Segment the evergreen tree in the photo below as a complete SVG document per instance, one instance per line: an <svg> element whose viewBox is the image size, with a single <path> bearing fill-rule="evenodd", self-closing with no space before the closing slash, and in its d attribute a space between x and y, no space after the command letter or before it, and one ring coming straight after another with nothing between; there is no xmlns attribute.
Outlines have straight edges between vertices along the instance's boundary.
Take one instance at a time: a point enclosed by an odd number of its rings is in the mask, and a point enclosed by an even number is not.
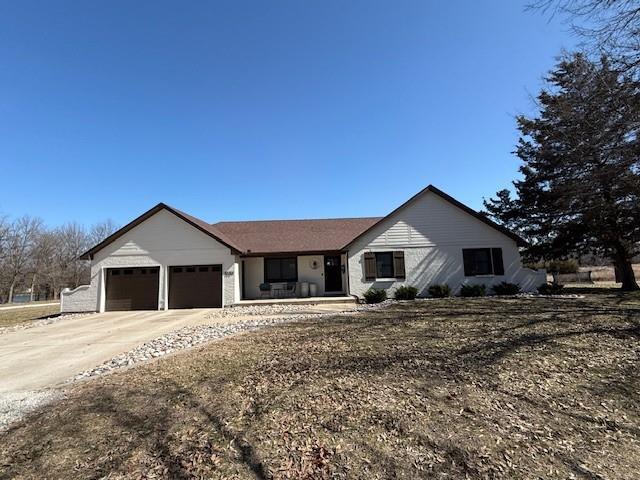
<svg viewBox="0 0 640 480"><path fill-rule="evenodd" d="M631 76L620 74L604 56L596 63L580 53L564 57L547 78L548 87L538 95L539 113L535 118L518 117L517 121L521 136L515 153L523 162L520 171L524 178L514 182L517 197L512 199L507 190L498 192L498 198L485 201L485 207L493 218L518 231L530 240L529 254L539 258L561 258L571 255L593 254L610 257L621 274L623 291L639 289L632 268L632 258L637 255L640 238L640 144L638 136L640 125L640 85Z"/></svg>

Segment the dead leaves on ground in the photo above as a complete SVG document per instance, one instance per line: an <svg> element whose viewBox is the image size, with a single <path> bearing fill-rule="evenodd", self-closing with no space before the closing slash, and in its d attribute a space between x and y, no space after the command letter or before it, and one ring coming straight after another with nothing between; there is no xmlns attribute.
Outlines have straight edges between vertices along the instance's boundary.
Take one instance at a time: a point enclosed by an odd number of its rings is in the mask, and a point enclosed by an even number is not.
<svg viewBox="0 0 640 480"><path fill-rule="evenodd" d="M46 467L51 477L89 476L111 478L273 478L280 479L369 478L630 478L638 472L640 455L639 313L637 301L621 301L617 296L593 296L582 299L560 300L518 299L454 299L400 304L381 312L288 325L226 340L192 352L93 382L40 418L5 435L0 459L8 476L38 477ZM56 421L75 422L74 428L61 429Z"/></svg>

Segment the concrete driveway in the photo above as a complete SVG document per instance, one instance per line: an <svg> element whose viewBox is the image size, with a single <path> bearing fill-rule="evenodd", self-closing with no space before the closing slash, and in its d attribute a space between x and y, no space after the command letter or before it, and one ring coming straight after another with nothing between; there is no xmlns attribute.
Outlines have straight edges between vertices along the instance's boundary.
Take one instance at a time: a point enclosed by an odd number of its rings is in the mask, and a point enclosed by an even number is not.
<svg viewBox="0 0 640 480"><path fill-rule="evenodd" d="M124 312L110 312L65 319L49 324L6 333L0 335L0 394L11 392L32 391L59 386L77 374L97 366L148 341L183 327L212 324L234 323L257 319L256 315L245 314L240 312L232 316L223 316L221 309L190 309L184 310ZM329 313L345 310L345 303L331 303L305 306L300 310L261 314L262 318L295 316L306 313Z"/></svg>
<svg viewBox="0 0 640 480"><path fill-rule="evenodd" d="M0 335L0 393L14 391L35 390L58 386L76 374L100 364L147 341L182 327L217 322L204 317L212 311L208 309L189 310L118 312L111 312L66 319L47 325L20 330Z"/></svg>

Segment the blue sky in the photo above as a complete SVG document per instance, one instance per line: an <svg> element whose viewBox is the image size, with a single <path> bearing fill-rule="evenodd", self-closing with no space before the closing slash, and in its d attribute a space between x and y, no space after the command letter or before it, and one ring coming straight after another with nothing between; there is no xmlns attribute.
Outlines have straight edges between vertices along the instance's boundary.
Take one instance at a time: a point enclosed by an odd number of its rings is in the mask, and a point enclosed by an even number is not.
<svg viewBox="0 0 640 480"><path fill-rule="evenodd" d="M25 214L40 216L51 226L74 220L87 224L109 217L122 225L161 200L209 221L244 219L301 218L383 215L431 182L475 209L482 207L482 199L507 186L517 173L518 162L511 153L518 138L513 115L533 112L530 94L535 94L562 48L570 48L577 42L564 23L524 9L526 1L269 1L185 2L144 1L35 2L0 1L0 212L14 216Z"/></svg>

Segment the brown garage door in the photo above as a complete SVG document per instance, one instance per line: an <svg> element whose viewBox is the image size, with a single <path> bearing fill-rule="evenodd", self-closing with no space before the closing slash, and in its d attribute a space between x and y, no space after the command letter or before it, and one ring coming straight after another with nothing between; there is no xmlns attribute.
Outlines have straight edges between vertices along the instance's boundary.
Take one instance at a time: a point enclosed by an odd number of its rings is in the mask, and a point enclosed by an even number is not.
<svg viewBox="0 0 640 480"><path fill-rule="evenodd" d="M195 266L178 266L170 267L169 290L169 308L175 309L184 308L199 308L222 307L222 270L221 265L197 265Z"/></svg>
<svg viewBox="0 0 640 480"><path fill-rule="evenodd" d="M106 301L105 310L110 311L133 310L158 310L158 304L159 272L159 267L149 267L145 268L127 268L107 269L106 292Z"/></svg>

